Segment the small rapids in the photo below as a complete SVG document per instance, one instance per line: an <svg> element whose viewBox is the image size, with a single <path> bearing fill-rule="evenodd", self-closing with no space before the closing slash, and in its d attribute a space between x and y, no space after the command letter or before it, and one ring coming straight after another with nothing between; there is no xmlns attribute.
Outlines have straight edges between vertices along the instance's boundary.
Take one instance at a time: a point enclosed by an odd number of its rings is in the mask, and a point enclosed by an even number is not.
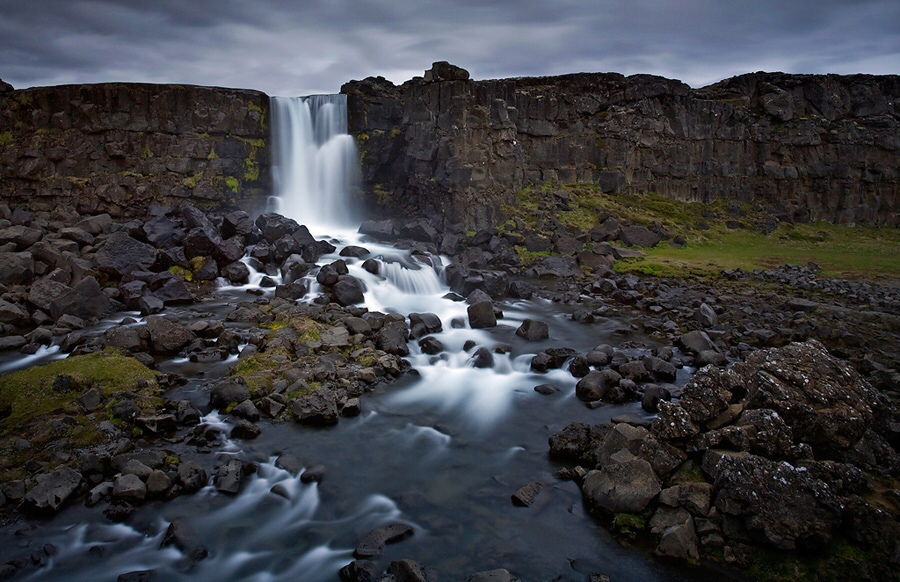
<svg viewBox="0 0 900 582"><path fill-rule="evenodd" d="M591 572L603 572L616 581L678 580L684 577L650 560L641 550L623 548L583 510L578 486L552 476L559 467L547 457L547 438L571 422L599 423L621 413L642 414L637 403L589 410L573 396L576 380L565 368L538 375L529 369L532 355L551 346L568 346L584 353L599 343L612 343L623 322L610 319L586 326L572 321L562 307L545 300L498 302L505 315L492 330L470 329L466 303L445 297L450 290L442 275L447 257L418 255L358 235L351 194L357 160L352 138L346 132L346 97L319 96L302 99L273 98L275 176L280 211L336 245L336 252L319 258L319 265L345 259L350 274L365 283L364 307L371 311L437 314L444 329L431 335L445 346L439 355L428 355L411 339L408 360L416 371L362 399L362 414L326 430L261 420L262 435L251 441L222 440L211 452L217 466L235 458L257 464L236 496L221 494L211 483L193 495L146 503L123 525L106 521L98 508L70 506L52 519L14 535L21 523L2 531L24 547L32 540L53 544L57 552L25 579L95 582L138 570L153 570L157 580L278 581L338 581L338 570L353 560L353 549L370 530L401 521L414 527L415 536L385 548L380 564L406 558L417 560L440 580L460 580L478 571L505 567L524 580L586 580ZM181 373L190 380L177 394L201 404L208 400L208 381L225 374L237 355L214 366L176 359L160 364L160 371ZM251 273L248 285L221 284L203 309L224 311L238 302L273 296L273 287L262 287L264 275L244 259ZM208 548L208 556L191 564L186 552L162 544L168 525L175 520L191 529L196 545ZM323 481L310 483L278 466L277 457L288 452L307 466L324 465ZM547 322L551 331L549 340L528 343L514 333L526 316ZM530 481L543 484L540 502L529 508L513 507L509 495ZM64 355L54 345L34 355L0 363L0 373ZM204 428L228 435L233 423L225 412L212 410L200 419ZM364 246L370 255L360 259L339 256L346 245ZM321 292L313 271L306 277L311 291L299 301L311 301ZM560 391L550 397L536 393L535 385L554 383ZM0 563L20 554L20 547L0 548ZM491 361L476 368L474 353L485 347ZM377 262L377 274L363 268L366 258Z"/></svg>

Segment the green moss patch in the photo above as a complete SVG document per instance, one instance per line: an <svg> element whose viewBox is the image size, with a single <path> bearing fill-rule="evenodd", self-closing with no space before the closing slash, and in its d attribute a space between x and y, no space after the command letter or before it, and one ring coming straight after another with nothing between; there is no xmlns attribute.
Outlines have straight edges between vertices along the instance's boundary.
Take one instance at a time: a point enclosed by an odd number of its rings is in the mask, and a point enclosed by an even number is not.
<svg viewBox="0 0 900 582"><path fill-rule="evenodd" d="M0 411L8 411L9 415L0 423L0 434L4 434L21 425L58 410L77 412L75 399L90 388L96 388L105 396L138 388L139 383L146 382L144 388L155 388L155 373L135 359L112 349L107 349L96 353L76 356L21 370L0 378ZM53 389L54 381L60 375L71 376L74 389L69 392L58 392Z"/></svg>

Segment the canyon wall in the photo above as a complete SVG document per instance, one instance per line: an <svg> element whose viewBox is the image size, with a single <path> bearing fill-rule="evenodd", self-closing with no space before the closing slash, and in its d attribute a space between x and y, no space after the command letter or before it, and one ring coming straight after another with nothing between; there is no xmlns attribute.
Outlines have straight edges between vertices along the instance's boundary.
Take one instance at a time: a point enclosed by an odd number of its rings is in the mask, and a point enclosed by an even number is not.
<svg viewBox="0 0 900 582"><path fill-rule="evenodd" d="M118 216L142 213L150 203L175 203L185 200L202 207L236 207L258 210L270 193L269 97L256 91L190 86L111 83L46 87L18 90L0 81L0 199L16 205L34 208L73 207L85 212L103 211Z"/></svg>
<svg viewBox="0 0 900 582"><path fill-rule="evenodd" d="M348 95L351 129L360 147L364 200L386 214L419 214L481 228L502 220L504 205L514 204L518 193L532 184L595 183L599 192L620 194L654 192L680 200L709 202L721 198L763 203L784 219L899 225L900 80L899 76L747 74L696 90L678 81L648 75L580 74L551 77L472 81L464 69L438 62L425 75L398 86L380 77L346 83L341 91Z"/></svg>

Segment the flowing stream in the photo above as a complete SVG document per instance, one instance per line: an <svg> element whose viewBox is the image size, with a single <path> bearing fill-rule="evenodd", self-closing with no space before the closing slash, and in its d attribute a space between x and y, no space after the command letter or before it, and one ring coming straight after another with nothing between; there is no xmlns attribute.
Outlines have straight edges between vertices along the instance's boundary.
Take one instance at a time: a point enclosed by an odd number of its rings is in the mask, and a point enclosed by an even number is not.
<svg viewBox="0 0 900 582"><path fill-rule="evenodd" d="M704 579L705 572L680 570L658 564L645 549L622 547L584 510L577 485L552 476L559 466L548 459L548 437L572 421L599 423L623 413L643 415L638 403L590 410L574 397L575 380L565 369L539 375L530 371L530 357L547 346L569 346L583 353L600 343L619 344L625 322L608 318L587 326L571 321L564 306L542 300L502 302L504 316L495 329L469 329L465 304L442 298L449 291L441 276L446 259L432 257L434 265L425 264L405 251L358 236L350 198L356 154L352 138L346 132L346 98L342 96L273 99L276 178L281 212L336 242L338 251L347 244L364 245L381 264L380 276L363 270L359 259L347 259L351 274L366 282L365 308L387 312L431 312L440 316L445 330L435 335L448 349L442 356L426 355L411 341L409 360L417 372L362 398L363 413L324 430L262 420L263 433L258 439L237 443L229 441L212 453L221 461L233 457L257 461L259 469L234 497L220 494L210 485L195 495L144 505L126 524L111 524L97 508L72 505L50 520L26 526L21 522L0 532L8 542L0 551L0 562L18 556L32 540L55 545L58 553L26 579L86 581L111 580L128 571L154 569L158 580L335 581L359 540L374 528L396 520L412 525L413 537L386 547L381 563L407 558L421 562L438 581L460 580L477 571L506 567L523 580L587 580L591 572L604 573L616 581ZM230 361L211 365L175 359L159 367L189 377L188 384L178 388L178 396L206 406L208 382L225 375ZM168 523L177 518L190 525L210 555L185 572L182 552L159 546ZM275 457L286 452L326 470L322 482L306 484L274 464ZM258 288L258 275L245 287L222 286L201 308L220 313ZM513 333L525 316L544 320L550 325L550 340L527 343ZM468 341L490 348L506 345L489 368L475 368L464 344ZM510 494L531 481L544 485L533 506L513 507ZM228 417L212 410L202 421L211 426L228 426ZM533 386L551 382L562 389L550 396L535 393ZM23 366L34 362L21 359L0 366ZM320 265L337 260L338 253L320 258ZM678 383L684 384L690 372L681 370ZM51 350L37 359L61 356Z"/></svg>

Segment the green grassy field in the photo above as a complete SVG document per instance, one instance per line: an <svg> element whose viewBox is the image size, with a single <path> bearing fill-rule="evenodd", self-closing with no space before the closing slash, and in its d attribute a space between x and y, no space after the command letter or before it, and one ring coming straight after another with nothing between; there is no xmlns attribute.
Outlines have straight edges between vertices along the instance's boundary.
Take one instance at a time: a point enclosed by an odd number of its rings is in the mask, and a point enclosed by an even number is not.
<svg viewBox="0 0 900 582"><path fill-rule="evenodd" d="M546 200L554 189L564 189L570 197L569 208L555 213L561 224L587 231L608 215L633 224L649 225L654 222L686 240L686 245L677 247L665 242L647 251L645 257L616 262L618 272L635 272L674 277L715 275L723 270L738 268L749 270L775 267L782 264L806 264L812 261L821 267L823 275L891 281L900 280L900 229L888 227L841 226L828 223L780 224L768 236L753 225L770 218L765 213L746 203L722 200L710 204L678 201L653 193L638 195L605 195L593 183L529 188L523 191L512 214L523 219L526 225L533 227L540 213L541 200ZM727 222L737 223L738 228L728 228Z"/></svg>

